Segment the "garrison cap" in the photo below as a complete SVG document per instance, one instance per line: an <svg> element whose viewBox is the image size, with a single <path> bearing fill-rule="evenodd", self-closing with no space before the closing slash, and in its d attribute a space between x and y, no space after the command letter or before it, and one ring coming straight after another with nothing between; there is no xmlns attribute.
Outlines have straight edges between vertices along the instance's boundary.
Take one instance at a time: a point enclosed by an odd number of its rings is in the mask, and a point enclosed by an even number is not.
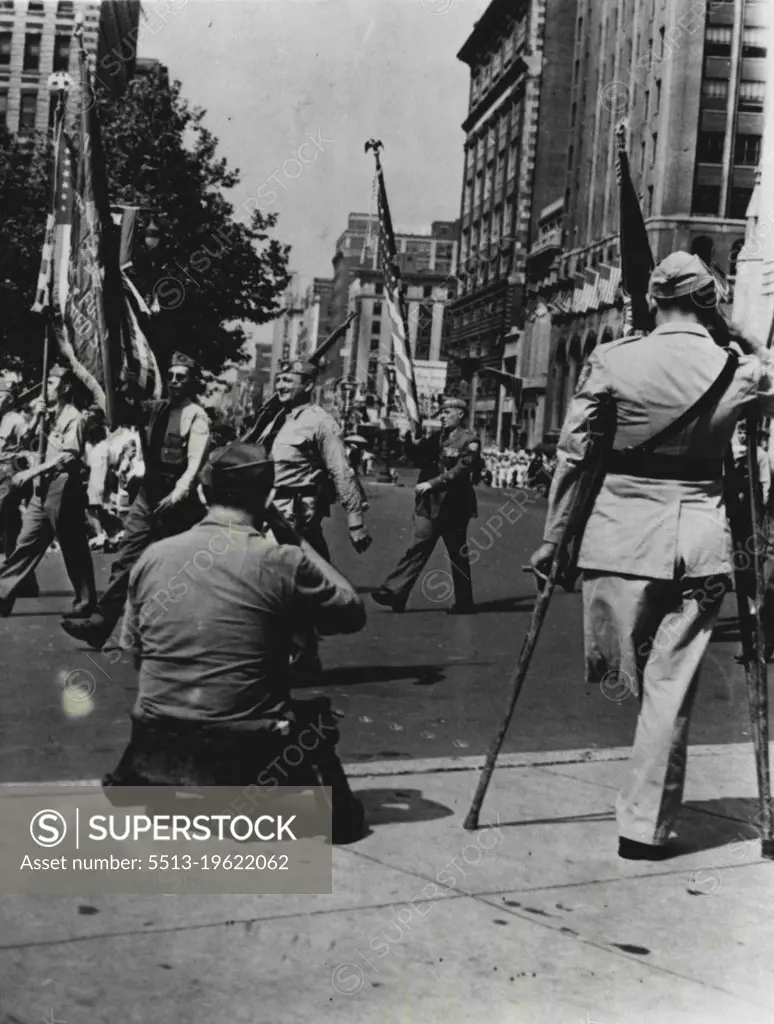
<svg viewBox="0 0 774 1024"><path fill-rule="evenodd" d="M468 407L467 401L462 397L450 395L445 395L442 399L442 409L459 409L465 411Z"/></svg>
<svg viewBox="0 0 774 1024"><path fill-rule="evenodd" d="M191 357L178 351L172 354L169 364L169 369L173 366L183 366L188 368L195 372L197 368L196 363Z"/></svg>
<svg viewBox="0 0 774 1024"><path fill-rule="evenodd" d="M274 466L264 446L235 441L217 450L211 454L201 473L201 483L216 497L221 494L243 493L258 490L268 492L274 484Z"/></svg>
<svg viewBox="0 0 774 1024"><path fill-rule="evenodd" d="M290 374L297 375L306 380L314 379L317 375L318 369L317 365L309 361L293 360L295 361L284 361L280 363L279 372L283 374Z"/></svg>
<svg viewBox="0 0 774 1024"><path fill-rule="evenodd" d="M715 280L706 265L699 256L681 250L672 253L659 263L652 272L649 284L649 292L654 299L669 300L715 289Z"/></svg>

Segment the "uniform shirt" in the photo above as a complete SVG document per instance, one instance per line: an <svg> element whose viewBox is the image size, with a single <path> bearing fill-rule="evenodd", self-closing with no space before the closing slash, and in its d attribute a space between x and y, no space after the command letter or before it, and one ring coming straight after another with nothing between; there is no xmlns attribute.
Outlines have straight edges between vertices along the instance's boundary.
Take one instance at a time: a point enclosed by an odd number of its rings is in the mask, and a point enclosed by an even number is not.
<svg viewBox="0 0 774 1024"><path fill-rule="evenodd" d="M434 519L442 515L455 520L466 521L477 514L477 504L471 478L480 461L480 443L477 436L467 428L459 426L449 432L443 430L417 443L407 442L407 454L420 469L418 483L429 482L431 486L428 493L417 496L415 511L418 516Z"/></svg>
<svg viewBox="0 0 774 1024"><path fill-rule="evenodd" d="M319 406L311 403L295 407L286 413L283 409L278 415L285 418L275 437L270 453L275 469L274 484L278 492L276 505L284 514L292 514L293 499L282 495L283 489L317 492L301 498L308 519L328 515L330 500L327 490L329 479L333 483L339 502L351 516L363 518L362 499L338 426L332 416ZM277 421L275 418L261 434L261 442L270 434Z"/></svg>
<svg viewBox="0 0 774 1024"><path fill-rule="evenodd" d="M75 456L75 460L71 460L56 472L74 472L78 467L78 462L85 452L85 432L83 416L73 405L65 404L53 421L47 434L45 451L43 462L48 462L57 458L64 452Z"/></svg>
<svg viewBox="0 0 774 1024"><path fill-rule="evenodd" d="M544 539L556 543L560 539L574 501L580 477L579 469L606 401L614 404L616 423L612 447L616 450L638 445L670 424L705 393L720 373L727 356L702 326L666 324L644 337L620 339L596 348L590 357L568 410L558 446L558 462L551 490ZM732 572L731 545L721 482L687 482L642 478L621 474L606 474L587 524L578 559L579 568L656 579L707 576ZM658 448L658 453L710 460L722 459L730 444L736 423L755 402L765 415L774 413L774 365L770 352L741 357L732 381L718 404Z"/></svg>
<svg viewBox="0 0 774 1024"><path fill-rule="evenodd" d="M306 626L329 634L359 631L366 621L362 600L338 574L327 577L297 548L274 543L261 535L244 513L213 510L191 530L148 546L131 572L123 644L141 656L136 714L147 719L159 716L214 722L281 717L290 692L285 679L291 633Z"/></svg>

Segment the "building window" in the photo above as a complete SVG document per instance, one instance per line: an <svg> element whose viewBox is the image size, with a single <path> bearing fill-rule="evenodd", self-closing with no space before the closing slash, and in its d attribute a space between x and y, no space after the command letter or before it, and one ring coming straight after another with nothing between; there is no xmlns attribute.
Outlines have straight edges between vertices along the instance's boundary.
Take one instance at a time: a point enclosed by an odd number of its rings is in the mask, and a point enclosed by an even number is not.
<svg viewBox="0 0 774 1024"><path fill-rule="evenodd" d="M6 66L10 65L11 54L12 34L11 32L0 32L0 66Z"/></svg>
<svg viewBox="0 0 774 1024"><path fill-rule="evenodd" d="M7 90L2 90L0 93L0 127L6 127L8 101L8 94Z"/></svg>
<svg viewBox="0 0 774 1024"><path fill-rule="evenodd" d="M428 298L432 297L432 290L433 292L432 286L423 286L423 297Z"/></svg>
<svg viewBox="0 0 774 1024"><path fill-rule="evenodd" d="M722 162L724 143L724 133L720 132L700 132L698 137L697 146L697 158L700 162L720 164Z"/></svg>
<svg viewBox="0 0 774 1024"><path fill-rule="evenodd" d="M44 9L44 4L43 0L30 0L28 7L28 13L43 13Z"/></svg>
<svg viewBox="0 0 774 1024"><path fill-rule="evenodd" d="M764 106L765 86L765 82L749 81L741 81L739 88L739 111L746 112L758 112L763 111Z"/></svg>
<svg viewBox="0 0 774 1024"><path fill-rule="evenodd" d="M705 56L730 56L731 52L732 34L732 26L708 26L706 30L705 39Z"/></svg>
<svg viewBox="0 0 774 1024"><path fill-rule="evenodd" d="M656 162L657 151L658 145L658 132L652 134L651 164L651 166L655 166Z"/></svg>
<svg viewBox="0 0 774 1024"><path fill-rule="evenodd" d="M699 215L708 215L717 216L720 199L720 186L710 185L696 185L694 189L692 208L692 213Z"/></svg>
<svg viewBox="0 0 774 1024"><path fill-rule="evenodd" d="M374 302L373 307L373 315L376 317L380 316L382 312L382 305L381 301L377 302Z"/></svg>
<svg viewBox="0 0 774 1024"><path fill-rule="evenodd" d="M691 253L699 256L707 266L711 265L713 260L714 244L711 238L707 236L698 236L691 242Z"/></svg>
<svg viewBox="0 0 774 1024"><path fill-rule="evenodd" d="M648 216L651 216L653 212L654 186L650 185L648 188Z"/></svg>
<svg viewBox="0 0 774 1024"><path fill-rule="evenodd" d="M714 109L725 109L727 103L728 93L728 80L724 79L705 78L702 83L702 105L707 108Z"/></svg>
<svg viewBox="0 0 774 1024"><path fill-rule="evenodd" d="M730 191L728 216L733 219L745 219L747 215L747 210L752 194L752 188L744 187L732 187Z"/></svg>
<svg viewBox="0 0 774 1024"><path fill-rule="evenodd" d="M27 33L25 40L23 71L38 71L40 66L41 36L39 33Z"/></svg>
<svg viewBox="0 0 774 1024"><path fill-rule="evenodd" d="M375 295L383 295L384 286L383 283L379 282L375 284Z"/></svg>
<svg viewBox="0 0 774 1024"><path fill-rule="evenodd" d="M381 319L373 319L371 326L371 333L378 335L381 333Z"/></svg>
<svg viewBox="0 0 774 1024"><path fill-rule="evenodd" d="M743 57L748 58L764 58L767 56L766 35L766 28L749 27L745 26L743 30Z"/></svg>
<svg viewBox="0 0 774 1024"><path fill-rule="evenodd" d="M57 17L68 17L74 15L74 4L73 0L60 0L57 4Z"/></svg>
<svg viewBox="0 0 774 1024"><path fill-rule="evenodd" d="M738 165L757 166L760 161L761 149L761 136L757 135L753 135L737 134L735 142L734 163Z"/></svg>
<svg viewBox="0 0 774 1024"><path fill-rule="evenodd" d="M650 91L645 89L644 96L644 119L646 123L649 117L650 111Z"/></svg>
<svg viewBox="0 0 774 1024"><path fill-rule="evenodd" d="M37 103L37 92L24 92L21 96L21 100L19 129L20 133L27 134L35 128Z"/></svg>
<svg viewBox="0 0 774 1024"><path fill-rule="evenodd" d="M640 174L644 173L645 164L646 156L646 144L644 141L641 143L640 166Z"/></svg>
<svg viewBox="0 0 774 1024"><path fill-rule="evenodd" d="M71 40L69 35L55 35L53 62L53 71L67 71L69 66L69 60Z"/></svg>

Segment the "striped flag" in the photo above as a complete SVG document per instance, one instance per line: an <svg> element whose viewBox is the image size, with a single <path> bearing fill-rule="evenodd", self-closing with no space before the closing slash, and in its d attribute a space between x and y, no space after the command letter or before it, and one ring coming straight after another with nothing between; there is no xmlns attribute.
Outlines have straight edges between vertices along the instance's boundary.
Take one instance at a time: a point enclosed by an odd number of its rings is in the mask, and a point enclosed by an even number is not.
<svg viewBox="0 0 774 1024"><path fill-rule="evenodd" d="M598 305L598 289L597 285L598 279L598 273L590 268L584 271L584 287L581 301L584 310L595 309Z"/></svg>
<svg viewBox="0 0 774 1024"><path fill-rule="evenodd" d="M47 218L35 299L31 312L43 313L51 308L53 303L52 287L56 288L55 281L64 273L65 279L69 258L69 232L72 216L73 193L72 184L74 159L71 142L59 121L55 146L52 182L52 205Z"/></svg>
<svg viewBox="0 0 774 1024"><path fill-rule="evenodd" d="M580 273L574 273L574 287L572 309L573 313L585 311L586 307L583 303L585 284L585 275Z"/></svg>
<svg viewBox="0 0 774 1024"><path fill-rule="evenodd" d="M621 276L620 268L601 263L599 274L599 300L601 304L613 306L616 300Z"/></svg>
<svg viewBox="0 0 774 1024"><path fill-rule="evenodd" d="M407 326L395 240L386 193L383 172L377 155L377 172L378 182L377 203L379 228L378 251L385 282L385 298L390 318L396 388L404 407L413 432L420 433L421 425L413 363Z"/></svg>

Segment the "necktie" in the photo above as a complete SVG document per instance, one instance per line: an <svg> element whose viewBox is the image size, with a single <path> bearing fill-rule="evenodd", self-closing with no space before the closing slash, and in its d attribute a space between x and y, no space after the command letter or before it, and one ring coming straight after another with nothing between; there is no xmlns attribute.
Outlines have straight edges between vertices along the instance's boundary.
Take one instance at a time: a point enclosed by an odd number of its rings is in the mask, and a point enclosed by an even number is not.
<svg viewBox="0 0 774 1024"><path fill-rule="evenodd" d="M271 456L273 445L278 434L286 422L288 415L287 410L283 408L272 423L267 433L265 434L262 442L269 456Z"/></svg>

